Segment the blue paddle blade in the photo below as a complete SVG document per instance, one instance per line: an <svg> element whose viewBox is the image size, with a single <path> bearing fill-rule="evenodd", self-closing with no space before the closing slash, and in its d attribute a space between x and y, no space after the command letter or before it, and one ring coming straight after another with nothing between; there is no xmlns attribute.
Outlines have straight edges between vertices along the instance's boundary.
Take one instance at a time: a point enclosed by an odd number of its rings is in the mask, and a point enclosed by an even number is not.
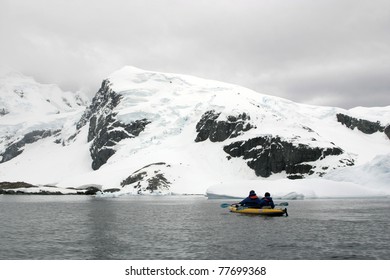
<svg viewBox="0 0 390 280"><path fill-rule="evenodd" d="M279 206L288 206L289 205L288 202L282 202L277 205Z"/></svg>
<svg viewBox="0 0 390 280"><path fill-rule="evenodd" d="M222 208L226 208L230 206L232 204L224 203L219 206Z"/></svg>

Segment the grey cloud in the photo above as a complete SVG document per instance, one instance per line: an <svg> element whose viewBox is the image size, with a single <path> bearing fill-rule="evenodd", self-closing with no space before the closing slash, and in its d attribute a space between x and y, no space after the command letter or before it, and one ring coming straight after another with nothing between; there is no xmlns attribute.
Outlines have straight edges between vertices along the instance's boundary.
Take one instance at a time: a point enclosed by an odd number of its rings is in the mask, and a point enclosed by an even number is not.
<svg viewBox="0 0 390 280"><path fill-rule="evenodd" d="M349 108L355 106L380 106L389 105L389 86L390 36L387 29L390 24L390 5L389 1L349 0L288 1L244 0L194 1L172 0L158 1L149 0L71 1L47 0L25 1L19 0L1 1L0 34L4 39L0 45L0 71L17 70L33 76L40 81L57 83L64 88L74 90L83 87L92 94L106 76L125 65L133 65L144 69L188 74L242 85L264 93L277 95L300 102Z"/></svg>

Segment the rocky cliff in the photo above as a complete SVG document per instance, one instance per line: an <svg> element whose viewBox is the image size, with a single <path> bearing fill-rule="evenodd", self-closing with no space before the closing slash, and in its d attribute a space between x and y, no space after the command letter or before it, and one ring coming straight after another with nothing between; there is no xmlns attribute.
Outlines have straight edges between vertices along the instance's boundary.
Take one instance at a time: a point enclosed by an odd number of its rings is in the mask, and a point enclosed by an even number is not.
<svg viewBox="0 0 390 280"><path fill-rule="evenodd" d="M14 182L25 181L35 186L80 187L88 193L100 192L122 194L179 193L203 193L209 185L237 180L265 180L281 178L295 179L316 178L324 176L330 172L368 163L376 156L390 153L389 128L390 107L348 110L299 104L288 100L258 93L239 86L182 75L147 71L126 66L103 81L97 93L84 110L74 101L54 113L52 100L46 114L37 121L26 124L21 117L17 131L10 117L18 107L0 106L0 129L6 136L0 137L0 181ZM25 89L22 95L10 92L10 96L19 102L29 97ZM85 186L92 186L96 189L87 190ZM10 131L17 135L11 137ZM44 107L48 101L43 100Z"/></svg>
<svg viewBox="0 0 390 280"><path fill-rule="evenodd" d="M114 111L121 101L122 96L113 91L110 87L110 82L106 80L102 83L101 87L93 99L91 104L87 109L78 123L76 128L80 129L84 125L89 123L88 136L87 142L91 142L90 150L92 161L92 165L93 170L96 170L106 163L109 158L115 153L115 145L124 139L137 137L145 128L146 125L150 123L146 118L136 120L126 124L119 121L116 117L117 113Z"/></svg>
<svg viewBox="0 0 390 280"><path fill-rule="evenodd" d="M337 121L341 123L352 130L356 128L360 131L366 134L372 134L378 132L384 132L389 139L390 139L390 127L389 125L385 126L383 125L378 121L374 122L370 121L364 119L356 118L340 113L339 113L335 116L337 117Z"/></svg>

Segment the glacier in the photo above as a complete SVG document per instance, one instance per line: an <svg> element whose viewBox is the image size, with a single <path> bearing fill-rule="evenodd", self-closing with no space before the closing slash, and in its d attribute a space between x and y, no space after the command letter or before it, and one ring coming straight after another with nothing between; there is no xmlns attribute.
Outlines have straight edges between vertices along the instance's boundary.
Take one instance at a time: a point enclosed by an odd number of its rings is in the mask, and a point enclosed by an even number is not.
<svg viewBox="0 0 390 280"><path fill-rule="evenodd" d="M348 110L340 108L300 104L286 99L264 94L236 85L179 74L154 72L126 66L108 76L93 99L88 101L82 93L64 92L56 85L43 85L21 75L8 76L0 80L0 182L27 182L37 187L12 189L14 191L36 193L40 191L72 194L92 188L97 196L198 194L211 196L244 197L253 188L259 193L270 191L274 197L288 199L342 197L390 196L389 175L390 135L389 130L390 106L371 108L358 107ZM370 134L338 121L338 113L371 126L379 125L380 129Z"/></svg>

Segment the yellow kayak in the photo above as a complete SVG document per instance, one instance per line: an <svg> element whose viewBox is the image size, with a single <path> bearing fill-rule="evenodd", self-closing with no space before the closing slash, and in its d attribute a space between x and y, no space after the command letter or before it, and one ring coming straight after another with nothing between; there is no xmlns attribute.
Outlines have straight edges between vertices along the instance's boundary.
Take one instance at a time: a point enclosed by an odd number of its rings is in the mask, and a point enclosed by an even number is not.
<svg viewBox="0 0 390 280"><path fill-rule="evenodd" d="M255 208L251 208L239 206L239 207L232 205L228 207L231 212L239 213L250 214L264 215L269 216L281 216L285 215L288 216L287 212L287 208L273 208L275 209L267 208L261 208L263 209Z"/></svg>

